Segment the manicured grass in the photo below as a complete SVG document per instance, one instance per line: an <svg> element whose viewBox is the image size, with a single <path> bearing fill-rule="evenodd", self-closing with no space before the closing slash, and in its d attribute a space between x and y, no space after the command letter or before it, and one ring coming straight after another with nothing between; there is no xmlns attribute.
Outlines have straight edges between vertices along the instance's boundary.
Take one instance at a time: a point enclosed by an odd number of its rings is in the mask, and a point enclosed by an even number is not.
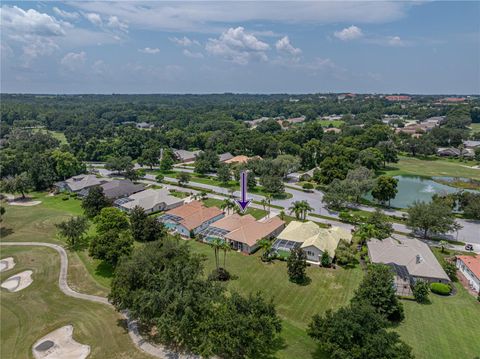
<svg viewBox="0 0 480 359"><path fill-rule="evenodd" d="M65 295L58 288L59 265L60 261L58 253L51 248L21 247L2 247L2 256L13 256L17 264L14 269L0 274L2 281L14 274L28 269L33 271L33 283L21 292L11 293L1 288L1 308L2 318L0 322L1 350L1 358L30 358L33 344L40 338L54 330L66 325L73 325L74 329L73 336L80 343L90 345L91 351L89 358L150 358L137 350L123 326L123 322L114 309L103 304L90 302L85 300L72 298Z"/></svg>
<svg viewBox="0 0 480 359"><path fill-rule="evenodd" d="M317 120L316 122L320 124L321 124L321 126L326 128L331 127L339 127L344 124L344 121L340 120L331 120L333 121L327 120Z"/></svg>
<svg viewBox="0 0 480 359"><path fill-rule="evenodd" d="M170 190L170 195L174 196L175 197L183 199L184 198L188 197L189 195L188 193L180 191Z"/></svg>
<svg viewBox="0 0 480 359"><path fill-rule="evenodd" d="M403 301L406 319L397 329L403 340L413 347L413 352L416 358L434 359L441 358L473 358L480 353L480 327L479 323L480 313L480 304L457 283L457 294L451 297L443 297L430 293L432 304L422 305L412 301Z"/></svg>
<svg viewBox="0 0 480 359"><path fill-rule="evenodd" d="M472 132L480 132L480 123L472 123L470 126L472 130Z"/></svg>
<svg viewBox="0 0 480 359"><path fill-rule="evenodd" d="M228 289L237 291L244 294L252 292L262 291L267 298L272 298L276 305L278 313L285 322L283 336L288 346L277 354L279 358L312 358L311 353L316 350L316 343L308 337L305 330L314 313L323 313L330 308L338 308L348 303L363 276L361 269L357 268L349 270L341 269L327 269L310 266L307 270L308 275L311 279L311 283L306 286L299 286L289 281L285 262L276 261L268 264L262 262L259 257L261 252L248 256L235 252L231 252L227 254L226 268L238 278L227 283ZM207 274L214 269L214 256L212 248L206 244L193 241L188 241L194 251L205 255L207 259L205 264Z"/></svg>
<svg viewBox="0 0 480 359"><path fill-rule="evenodd" d="M264 209L259 209L250 207L246 210L245 214L249 214L251 215L258 220L266 216L268 212L263 210ZM217 206L219 209L223 202L222 200L211 198L206 199L202 202L208 207Z"/></svg>
<svg viewBox="0 0 480 359"><path fill-rule="evenodd" d="M50 134L62 144L68 144L68 142L66 138L64 133L62 132L57 131L53 131L41 128L37 128L39 129L32 129L32 132L37 132L48 133Z"/></svg>
<svg viewBox="0 0 480 359"><path fill-rule="evenodd" d="M390 164L388 169L384 173L391 176L400 175L414 175L430 177L438 176L457 177L471 178L473 179L480 180L480 170L469 168L467 163L463 163L456 161L452 161L441 159L422 159L403 156L399 156L399 163Z"/></svg>

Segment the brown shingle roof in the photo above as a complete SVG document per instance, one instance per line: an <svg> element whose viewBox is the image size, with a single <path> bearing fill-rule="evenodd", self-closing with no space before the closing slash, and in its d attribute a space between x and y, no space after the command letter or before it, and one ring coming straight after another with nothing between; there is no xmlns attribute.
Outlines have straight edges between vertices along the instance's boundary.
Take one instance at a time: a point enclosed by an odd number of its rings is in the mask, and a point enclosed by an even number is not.
<svg viewBox="0 0 480 359"><path fill-rule="evenodd" d="M174 215L183 218L179 223L189 230L192 230L198 227L203 223L223 213L224 212L216 207L207 207L203 206L199 201L193 201L173 209L166 212L168 214Z"/></svg>

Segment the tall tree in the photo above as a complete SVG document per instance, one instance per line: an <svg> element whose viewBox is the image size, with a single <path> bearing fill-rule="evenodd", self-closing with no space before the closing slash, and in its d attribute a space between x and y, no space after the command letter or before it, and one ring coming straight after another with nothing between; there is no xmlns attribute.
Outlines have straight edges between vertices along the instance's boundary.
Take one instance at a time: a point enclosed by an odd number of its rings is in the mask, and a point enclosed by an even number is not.
<svg viewBox="0 0 480 359"><path fill-rule="evenodd" d="M390 203L391 199L395 198L396 194L397 194L398 190L397 191L398 180L392 177L388 176L380 176L377 180L372 190L372 194L373 198L374 198L380 202L384 203L388 201L388 205L390 208Z"/></svg>
<svg viewBox="0 0 480 359"><path fill-rule="evenodd" d="M179 174L178 172L177 179L178 183L180 186L184 186L189 182L191 177L189 173L185 172L180 172Z"/></svg>
<svg viewBox="0 0 480 359"><path fill-rule="evenodd" d="M81 205L83 209L85 214L87 218L92 218L98 215L102 209L111 205L111 201L104 196L103 188L99 186L95 186L89 189L89 193L83 199Z"/></svg>
<svg viewBox="0 0 480 359"><path fill-rule="evenodd" d="M225 184L229 182L231 179L232 178L230 169L229 165L224 163L220 163L217 169L217 176L218 180Z"/></svg>
<svg viewBox="0 0 480 359"><path fill-rule="evenodd" d="M443 234L454 229L455 223L456 223L454 217L450 208L441 202L435 201L428 203L421 201L420 202L416 201L407 210L408 215L407 226L413 230L422 232L423 238L427 238L431 234Z"/></svg>
<svg viewBox="0 0 480 359"><path fill-rule="evenodd" d="M173 155L171 152L171 151L164 149L162 154L162 158L160 162L160 170L163 171L170 171L173 167L174 162Z"/></svg>
<svg viewBox="0 0 480 359"><path fill-rule="evenodd" d="M72 153L68 152L64 152L57 149L52 152L52 157L55 162L55 170L58 176L63 179L77 175L85 171L86 169L84 164L75 157Z"/></svg>
<svg viewBox="0 0 480 359"><path fill-rule="evenodd" d="M20 174L12 177L8 177L2 180L1 184L0 184L2 191L13 194L17 193L21 194L22 199L25 199L26 195L31 187L31 182L27 172L23 172Z"/></svg>
<svg viewBox="0 0 480 359"><path fill-rule="evenodd" d="M88 228L88 220L84 217L73 217L55 225L58 230L60 235L66 239L69 246L74 247L76 246L86 232Z"/></svg>
<svg viewBox="0 0 480 359"><path fill-rule="evenodd" d="M404 310L396 295L394 283L394 276L391 270L387 265L380 264L376 264L370 266L359 287L358 288L352 301L355 302L367 302L377 310L381 314L385 316L389 320L398 322L404 319Z"/></svg>
<svg viewBox="0 0 480 359"><path fill-rule="evenodd" d="M287 267L289 278L292 282L300 284L304 283L308 280L306 272L307 263L306 262L306 255L304 251L300 248L295 248L291 250L287 260Z"/></svg>
<svg viewBox="0 0 480 359"><path fill-rule="evenodd" d="M397 163L398 161L398 151L396 147L394 142L391 140L387 140L389 141L382 141L378 143L376 147L382 153L384 162L382 167L386 167L386 163Z"/></svg>

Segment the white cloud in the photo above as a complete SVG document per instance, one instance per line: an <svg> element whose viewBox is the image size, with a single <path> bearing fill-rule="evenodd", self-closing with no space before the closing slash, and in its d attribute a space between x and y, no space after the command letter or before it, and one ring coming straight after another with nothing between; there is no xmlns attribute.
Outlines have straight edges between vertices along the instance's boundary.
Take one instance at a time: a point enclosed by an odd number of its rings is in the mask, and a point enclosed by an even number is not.
<svg viewBox="0 0 480 359"><path fill-rule="evenodd" d="M169 38L170 40L171 41L178 45L182 46L187 47L194 45L200 46L200 43L196 40L192 40L185 36L182 38L176 38L178 37Z"/></svg>
<svg viewBox="0 0 480 359"><path fill-rule="evenodd" d="M384 23L397 20L405 16L408 9L422 3L420 2L380 1L359 1L343 2L327 1L305 2L277 2L273 7L271 2L229 2L227 7L224 2L130 2L76 1L68 4L88 12L100 13L104 16L117 16L132 25L141 28L187 31L219 32L218 20L227 23L242 23L256 21L268 21L292 24L307 24L356 23Z"/></svg>
<svg viewBox="0 0 480 359"><path fill-rule="evenodd" d="M195 58L202 58L205 56L200 52L193 52L187 49L184 49L182 53L186 56L188 57Z"/></svg>
<svg viewBox="0 0 480 359"><path fill-rule="evenodd" d="M108 68L106 64L105 64L103 60L96 60L92 66L92 70L94 74L99 75L104 75L108 73Z"/></svg>
<svg viewBox="0 0 480 359"><path fill-rule="evenodd" d="M296 48L291 44L289 39L288 36L284 36L284 37L277 41L275 45L277 51L281 52L285 52L293 56L297 56L301 54L302 52L301 48Z"/></svg>
<svg viewBox="0 0 480 359"><path fill-rule="evenodd" d="M86 61L86 52L82 51L78 53L72 52L68 53L61 59L60 64L65 68L70 71L74 71L79 69L83 67Z"/></svg>
<svg viewBox="0 0 480 359"><path fill-rule="evenodd" d="M56 7L52 7L54 8L52 9L55 14L63 18L71 20L74 20L79 18L79 14L76 12L70 12L62 10Z"/></svg>
<svg viewBox="0 0 480 359"><path fill-rule="evenodd" d="M156 54L160 52L160 49L158 48L154 48L146 47L142 49L137 50L139 51L139 52L147 54Z"/></svg>
<svg viewBox="0 0 480 359"><path fill-rule="evenodd" d="M119 20L120 19L116 16L110 16L108 20L107 26L113 29L117 29L126 32L128 32L128 25L125 23Z"/></svg>
<svg viewBox="0 0 480 359"><path fill-rule="evenodd" d="M7 6L3 6L0 10L0 21L2 30L10 31L17 35L22 34L30 34L42 36L64 36L65 31L61 23L51 16L45 13L41 13L33 9L30 9L26 11L16 6L11 7Z"/></svg>
<svg viewBox="0 0 480 359"><path fill-rule="evenodd" d="M386 43L390 46L395 46L402 47L406 45L406 42L402 40L399 36L390 36L392 37L388 37Z"/></svg>
<svg viewBox="0 0 480 359"><path fill-rule="evenodd" d="M347 41L357 39L363 36L363 32L362 31L359 27L353 25L340 31L335 31L334 36L343 41Z"/></svg>
<svg viewBox="0 0 480 359"><path fill-rule="evenodd" d="M86 13L88 14L84 14L85 18L93 24L99 26L101 26L103 23L102 19L100 15L96 13Z"/></svg>
<svg viewBox="0 0 480 359"><path fill-rule="evenodd" d="M214 39L210 38L207 43L205 48L210 54L222 57L227 60L238 64L245 65L252 59L259 59L266 62L268 58L265 52L271 47L268 44L257 39L253 34L246 32L243 27L238 27L236 28L230 28L222 33L218 39Z"/></svg>

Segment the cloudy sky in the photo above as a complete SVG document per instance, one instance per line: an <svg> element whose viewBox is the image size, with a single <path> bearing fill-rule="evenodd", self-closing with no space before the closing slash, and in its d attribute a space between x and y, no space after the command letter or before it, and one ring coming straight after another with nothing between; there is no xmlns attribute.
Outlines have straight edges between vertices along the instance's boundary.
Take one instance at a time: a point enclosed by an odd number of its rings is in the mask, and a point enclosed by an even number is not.
<svg viewBox="0 0 480 359"><path fill-rule="evenodd" d="M1 91L36 93L204 93L243 92L254 93L359 92L479 94L480 87L480 2L398 2L325 2L152 2L105 2L1 1Z"/></svg>

